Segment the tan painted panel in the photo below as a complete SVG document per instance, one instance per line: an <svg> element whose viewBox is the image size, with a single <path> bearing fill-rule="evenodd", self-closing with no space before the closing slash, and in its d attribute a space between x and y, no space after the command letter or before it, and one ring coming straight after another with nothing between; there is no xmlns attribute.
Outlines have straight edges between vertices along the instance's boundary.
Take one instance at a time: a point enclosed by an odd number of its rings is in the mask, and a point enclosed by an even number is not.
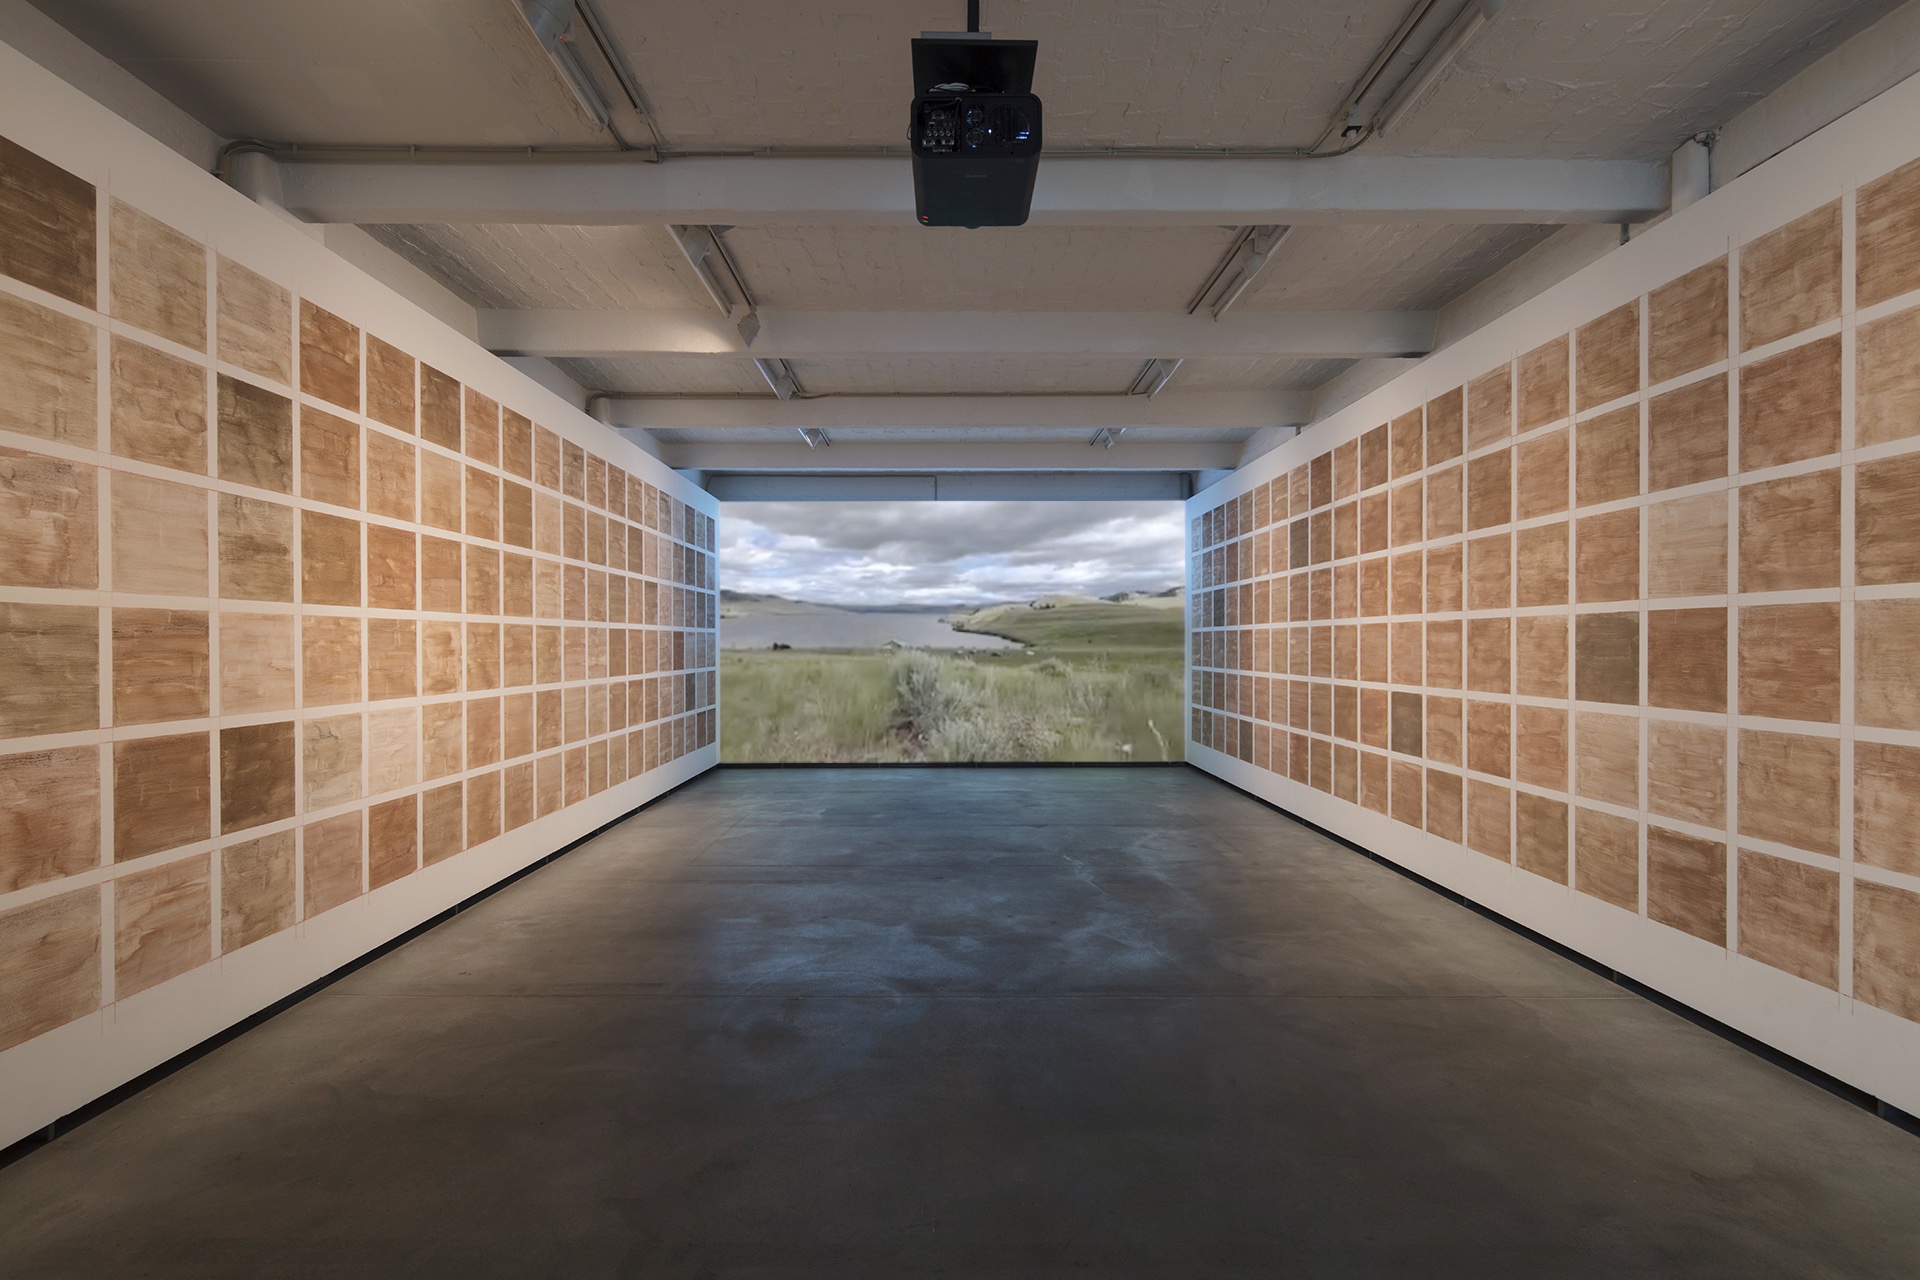
<svg viewBox="0 0 1920 1280"><path fill-rule="evenodd" d="M117 319L149 331L184 346L204 351L207 345L207 252L199 242L117 198L109 201L109 242L108 311Z"/></svg>
<svg viewBox="0 0 1920 1280"><path fill-rule="evenodd" d="M92 745L0 756L0 894L80 873L99 865L101 856L100 795L100 749Z"/></svg>
<svg viewBox="0 0 1920 1280"><path fill-rule="evenodd" d="M305 721L301 728L302 754L302 809L309 812L360 799L362 793L363 723L360 714L352 713Z"/></svg>
<svg viewBox="0 0 1920 1280"><path fill-rule="evenodd" d="M219 359L285 385L292 384L292 298L285 289L222 255L216 266L216 351Z"/></svg>
<svg viewBox="0 0 1920 1280"><path fill-rule="evenodd" d="M1574 814L1574 886L1578 891L1629 911L1638 911L1640 885L1639 824L1632 819L1579 807Z"/></svg>
<svg viewBox="0 0 1920 1280"><path fill-rule="evenodd" d="M422 611L456 613L462 610L461 543L424 534L420 538L420 607Z"/></svg>
<svg viewBox="0 0 1920 1280"><path fill-rule="evenodd" d="M96 467L0 446L0 585L30 587L91 589L99 585L98 478Z"/></svg>
<svg viewBox="0 0 1920 1280"><path fill-rule="evenodd" d="M1638 391L1640 387L1641 347L1640 307L1637 298L1580 327L1575 333L1575 408L1585 410Z"/></svg>
<svg viewBox="0 0 1920 1280"><path fill-rule="evenodd" d="M429 366L422 365L420 374L421 392L421 434L424 439L455 451L461 450L461 386L456 380Z"/></svg>
<svg viewBox="0 0 1920 1280"><path fill-rule="evenodd" d="M1504 365L1473 380L1467 389L1467 432L1469 449L1477 449L1511 435L1513 430L1513 376L1511 366Z"/></svg>
<svg viewBox="0 0 1920 1280"><path fill-rule="evenodd" d="M149 870L126 875L114 882L115 960L115 998L125 999L211 960L213 910L209 854L200 854Z"/></svg>
<svg viewBox="0 0 1920 1280"><path fill-rule="evenodd" d="M1920 308L1911 308L1859 327L1856 336L1856 442L1864 447L1920 435Z"/></svg>
<svg viewBox="0 0 1920 1280"><path fill-rule="evenodd" d="M464 504L466 533L478 539L497 540L501 537L499 511L500 480L491 473L468 466L465 470L465 493Z"/></svg>
<svg viewBox="0 0 1920 1280"><path fill-rule="evenodd" d="M265 724L225 727L219 731L221 832L225 834L289 818L296 809L296 759L298 752L296 725L291 720Z"/></svg>
<svg viewBox="0 0 1920 1280"><path fill-rule="evenodd" d="M372 618L367 621L367 658L369 699L376 700L417 696L419 691L416 623L411 620Z"/></svg>
<svg viewBox="0 0 1920 1280"><path fill-rule="evenodd" d="M1576 429L1576 505L1585 506L1618 501L1640 495L1641 481L1641 410L1637 404L1626 406L1579 423Z"/></svg>
<svg viewBox="0 0 1920 1280"><path fill-rule="evenodd" d="M1741 469L1750 471L1818 457L1838 451L1841 441L1841 339L1838 335L1808 343L1745 367L1741 376L1739 450Z"/></svg>
<svg viewBox="0 0 1920 1280"><path fill-rule="evenodd" d="M471 848L497 837L501 831L502 775L496 771L470 778L466 783L466 836Z"/></svg>
<svg viewBox="0 0 1920 1280"><path fill-rule="evenodd" d="M1650 825L1647 829L1647 914L1655 921L1722 947L1726 946L1727 847L1723 844Z"/></svg>
<svg viewBox="0 0 1920 1280"><path fill-rule="evenodd" d="M293 511L285 505L232 494L218 495L218 539L219 593L222 598L290 602L294 597L293 552Z"/></svg>
<svg viewBox="0 0 1920 1280"><path fill-rule="evenodd" d="M1920 894L1863 880L1854 881L1853 919L1854 935L1853 997L1911 1020L1920 1021Z"/></svg>
<svg viewBox="0 0 1920 1280"><path fill-rule="evenodd" d="M369 333L366 339L366 414L376 421L412 434L415 430L416 409L415 362L406 352Z"/></svg>
<svg viewBox="0 0 1920 1280"><path fill-rule="evenodd" d="M12 295L0 294L0 429L86 448L97 445L96 327Z"/></svg>
<svg viewBox="0 0 1920 1280"><path fill-rule="evenodd" d="M1655 599L1726 594L1729 586L1729 528L1728 503L1723 493L1711 493L1647 506L1648 597Z"/></svg>
<svg viewBox="0 0 1920 1280"><path fill-rule="evenodd" d="M408 795L371 806L368 816L369 889L378 889L419 869L419 805L417 796Z"/></svg>
<svg viewBox="0 0 1920 1280"><path fill-rule="evenodd" d="M1740 833L1813 852L1838 856L1840 749L1837 740L1794 734L1742 729L1739 734L1738 795Z"/></svg>
<svg viewBox="0 0 1920 1280"><path fill-rule="evenodd" d="M303 392L356 412L361 408L361 333L359 327L303 298L300 303L300 379Z"/></svg>
<svg viewBox="0 0 1920 1280"><path fill-rule="evenodd" d="M205 369L128 338L114 337L111 342L111 451L120 456L201 475L208 472L208 411Z"/></svg>
<svg viewBox="0 0 1920 1280"><path fill-rule="evenodd" d="M361 525L359 521L306 510L301 515L301 589L303 602L307 604L356 607L362 603L361 571L362 566Z"/></svg>
<svg viewBox="0 0 1920 1280"><path fill-rule="evenodd" d="M1639 717L1580 712L1575 715L1574 792L1581 797L1631 808L1640 808L1639 768L1640 767Z"/></svg>
<svg viewBox="0 0 1920 1280"><path fill-rule="evenodd" d="M1739 609L1738 678L1739 708L1742 715L1838 723L1840 708L1841 609L1837 603L1746 607Z"/></svg>
<svg viewBox="0 0 1920 1280"><path fill-rule="evenodd" d="M359 511L361 507L361 451L359 426L341 417L304 404L300 409L301 491L303 497Z"/></svg>
<svg viewBox="0 0 1920 1280"><path fill-rule="evenodd" d="M1515 519L1526 520L1567 511L1569 503L1571 455L1568 429L1561 428L1521 442L1515 447L1516 471L1516 490Z"/></svg>
<svg viewBox="0 0 1920 1280"><path fill-rule="evenodd" d="M1868 307L1920 287L1920 160L1906 165L1858 188L1856 210L1857 306Z"/></svg>
<svg viewBox="0 0 1920 1280"><path fill-rule="evenodd" d="M1630 509L1581 518L1575 522L1575 597L1579 603L1598 603L1639 599L1641 582L1640 509Z"/></svg>
<svg viewBox="0 0 1920 1280"><path fill-rule="evenodd" d="M99 889L87 887L0 912L0 1052L95 1012L101 1005L100 972L101 921ZM4 160L0 160L0 178L4 177Z"/></svg>
<svg viewBox="0 0 1920 1280"><path fill-rule="evenodd" d="M1647 441L1649 493L1723 478L1729 474L1730 429L1729 380L1722 373L1653 398L1648 407Z"/></svg>
<svg viewBox="0 0 1920 1280"><path fill-rule="evenodd" d="M1840 585L1841 479L1838 468L1742 487L1739 492L1740 589L1749 592L1832 588Z"/></svg>
<svg viewBox="0 0 1920 1280"><path fill-rule="evenodd" d="M1511 534L1501 533L1475 538L1467 543L1467 608L1474 610L1502 609L1511 608L1513 597L1513 547Z"/></svg>
<svg viewBox="0 0 1920 1280"><path fill-rule="evenodd" d="M363 892L365 849L362 812L355 811L307 825L301 832L303 867L304 917L310 918L352 900Z"/></svg>
<svg viewBox="0 0 1920 1280"><path fill-rule="evenodd" d="M94 186L9 140L0 137L0 272L83 306L94 306L96 281L96 195Z"/></svg>
<svg viewBox="0 0 1920 1280"><path fill-rule="evenodd" d="M227 847L221 851L221 948L223 956L291 927L297 918L295 833L289 830Z"/></svg>
<svg viewBox="0 0 1920 1280"><path fill-rule="evenodd" d="M1875 600L1855 604L1855 712L1859 724L1888 728L1920 730L1920 681L1913 676L1920 668L1920 600Z"/></svg>
<svg viewBox="0 0 1920 1280"><path fill-rule="evenodd" d="M377 431L369 431L366 440L366 508L369 513L411 522L415 514L415 446Z"/></svg>
<svg viewBox="0 0 1920 1280"><path fill-rule="evenodd" d="M1742 349L1749 350L1773 343L1835 318L1840 315L1842 277L1841 206L1837 200L1743 246L1740 257L1740 304Z"/></svg>
<svg viewBox="0 0 1920 1280"><path fill-rule="evenodd" d="M1569 337L1563 336L1534 349L1520 357L1516 364L1517 406L1517 429L1521 434L1568 416L1570 409L1569 363Z"/></svg>
<svg viewBox="0 0 1920 1280"><path fill-rule="evenodd" d="M368 792L373 795L417 784L420 774L420 714L416 707L402 707L372 711L367 717Z"/></svg>
<svg viewBox="0 0 1920 1280"><path fill-rule="evenodd" d="M1466 843L1471 850L1504 862L1510 861L1512 856L1512 794L1509 789L1470 778L1467 784L1467 820Z"/></svg>
<svg viewBox="0 0 1920 1280"><path fill-rule="evenodd" d="M362 623L356 618L310 615L301 619L303 705L312 707L357 703L361 698Z"/></svg>
<svg viewBox="0 0 1920 1280"><path fill-rule="evenodd" d="M1437 769L1427 769L1425 776L1425 821L1428 834L1459 843L1464 837L1464 802L1463 779L1459 774Z"/></svg>
<svg viewBox="0 0 1920 1280"><path fill-rule="evenodd" d="M465 802L462 782L455 782L423 793L421 801L423 863L430 865L457 854L467 847L464 829Z"/></svg>
<svg viewBox="0 0 1920 1280"><path fill-rule="evenodd" d="M420 507L419 518L421 523L457 533L461 531L464 500L462 489L463 467L459 461L430 450L421 450L419 458Z"/></svg>
<svg viewBox="0 0 1920 1280"><path fill-rule="evenodd" d="M502 772L502 784L503 830L511 831L525 825L533 820L535 807L535 768L533 760L509 766Z"/></svg>
<svg viewBox="0 0 1920 1280"><path fill-rule="evenodd" d="M1650 381L1657 385L1729 357L1729 279L1727 259L1723 257L1654 290L1648 297L1648 356Z"/></svg>
<svg viewBox="0 0 1920 1280"><path fill-rule="evenodd" d="M1569 807L1566 802L1523 792L1516 794L1516 863L1521 869L1564 885L1569 882Z"/></svg>
<svg viewBox="0 0 1920 1280"><path fill-rule="evenodd" d="M1514 619L1517 658L1515 691L1523 697L1564 698L1569 697L1569 619L1564 616L1527 616Z"/></svg>
<svg viewBox="0 0 1920 1280"><path fill-rule="evenodd" d="M1651 706L1717 713L1727 711L1729 616L1727 608L1672 610L1651 610L1647 615L1648 643L1648 700Z"/></svg>
<svg viewBox="0 0 1920 1280"><path fill-rule="evenodd" d="M217 428L216 439L217 473L221 479L285 494L293 492L294 472L292 406L288 398L221 373L217 380Z"/></svg>
<svg viewBox="0 0 1920 1280"><path fill-rule="evenodd" d="M1468 529L1475 531L1511 522L1512 514L1512 451L1500 450L1468 460Z"/></svg>
<svg viewBox="0 0 1920 1280"><path fill-rule="evenodd" d="M218 618L221 653L219 680L222 714L244 714L291 709L295 704L297 654L296 619L290 614L222 613Z"/></svg>
<svg viewBox="0 0 1920 1280"><path fill-rule="evenodd" d="M1648 809L1653 813L1709 827L1725 826L1727 788L1726 779L1727 735L1726 727L1650 719L1647 730L1648 780Z"/></svg>
<svg viewBox="0 0 1920 1280"><path fill-rule="evenodd" d="M1854 745L1854 856L1863 863L1911 875L1920 875L1920 747L1861 741Z"/></svg>
<svg viewBox="0 0 1920 1280"><path fill-rule="evenodd" d="M1639 701L1640 650L1639 643L1640 618L1634 613L1581 614L1575 621L1575 697L1582 701L1633 704Z"/></svg>
<svg viewBox="0 0 1920 1280"><path fill-rule="evenodd" d="M154 609L113 609L112 614L112 683L114 724L125 725L206 717L210 704L210 640L207 612Z"/></svg>
<svg viewBox="0 0 1920 1280"><path fill-rule="evenodd" d="M488 465L498 465L500 461L501 407L497 402L471 388L466 388L464 396L464 451L469 457Z"/></svg>
<svg viewBox="0 0 1920 1280"><path fill-rule="evenodd" d="M1840 878L1837 872L1744 849L1739 852L1737 899L1739 953L1829 989L1837 989L1840 927Z"/></svg>
<svg viewBox="0 0 1920 1280"><path fill-rule="evenodd" d="M1861 586L1920 582L1920 496L1920 453L1860 464L1856 477L1855 538L1856 580Z"/></svg>
<svg viewBox="0 0 1920 1280"><path fill-rule="evenodd" d="M369 607L379 609L413 610L417 603L417 535L409 530L369 523L365 528L366 600Z"/></svg>
<svg viewBox="0 0 1920 1280"><path fill-rule="evenodd" d="M1523 703L1514 709L1515 730L1513 776L1516 781L1554 791L1567 790L1568 730L1568 712L1558 707L1531 707Z"/></svg>
<svg viewBox="0 0 1920 1280"><path fill-rule="evenodd" d="M0 738L95 729L100 725L99 697L100 665L99 616L95 607L0 602L0 667L9 677L0 681Z"/></svg>

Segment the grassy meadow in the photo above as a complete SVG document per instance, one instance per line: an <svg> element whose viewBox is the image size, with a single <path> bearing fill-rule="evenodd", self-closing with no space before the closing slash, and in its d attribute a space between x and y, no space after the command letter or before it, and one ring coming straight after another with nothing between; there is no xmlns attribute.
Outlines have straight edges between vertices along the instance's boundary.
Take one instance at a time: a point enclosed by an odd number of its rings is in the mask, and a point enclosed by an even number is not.
<svg viewBox="0 0 1920 1280"><path fill-rule="evenodd" d="M997 762L1178 760L1181 752L1183 616L1179 609L1077 602L1039 610L1015 605L983 612L961 628L1016 640L1026 649L959 653L924 650L722 650L721 744L723 762Z"/></svg>

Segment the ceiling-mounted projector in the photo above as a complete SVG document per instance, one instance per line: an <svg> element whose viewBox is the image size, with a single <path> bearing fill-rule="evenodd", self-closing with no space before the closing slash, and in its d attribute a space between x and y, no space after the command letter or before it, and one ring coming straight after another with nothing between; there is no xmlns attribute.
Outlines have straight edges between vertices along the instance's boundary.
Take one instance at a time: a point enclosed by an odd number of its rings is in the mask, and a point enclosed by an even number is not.
<svg viewBox="0 0 1920 1280"><path fill-rule="evenodd" d="M1035 41L995 40L976 29L966 33L927 33L911 42L915 90L910 122L917 219L924 226L1021 226L1028 220L1042 140L1041 101L1030 92L1038 48Z"/></svg>

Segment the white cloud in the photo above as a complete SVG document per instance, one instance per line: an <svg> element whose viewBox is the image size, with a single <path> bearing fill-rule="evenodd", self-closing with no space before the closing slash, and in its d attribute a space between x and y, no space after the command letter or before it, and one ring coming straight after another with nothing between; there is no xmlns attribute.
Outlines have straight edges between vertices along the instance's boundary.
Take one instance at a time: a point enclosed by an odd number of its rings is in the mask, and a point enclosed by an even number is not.
<svg viewBox="0 0 1920 1280"><path fill-rule="evenodd" d="M1126 590L1160 591L1181 582L1185 524L1180 503L1166 502L1048 503L982 502L865 502L857 503L744 503L724 505L719 524L721 583L727 590L772 594L838 604L965 603L1026 598L1054 591L1104 595Z"/></svg>

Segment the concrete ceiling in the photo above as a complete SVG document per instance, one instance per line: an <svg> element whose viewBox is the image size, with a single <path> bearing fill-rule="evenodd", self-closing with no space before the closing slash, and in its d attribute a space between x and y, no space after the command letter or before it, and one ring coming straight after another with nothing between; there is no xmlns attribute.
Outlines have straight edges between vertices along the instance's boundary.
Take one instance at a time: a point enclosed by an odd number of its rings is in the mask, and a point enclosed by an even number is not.
<svg viewBox="0 0 1920 1280"><path fill-rule="evenodd" d="M516 0L36 0L41 9L223 136L313 147L604 147L516 13ZM793 448L794 425L838 423L833 398L956 397L981 400L978 410L919 400L895 422L883 409L846 409L840 440L1085 444L1088 422L1134 423L1120 448L1094 450L1103 466L1140 440L1173 457L1183 440L1218 449L1283 424L1351 361L1299 357L1299 346L1189 356L1166 384L1171 397L1149 412L1124 403L1144 364L1095 336L1042 357L988 349L791 359L806 406L729 412L774 396L751 348L579 348L553 353L555 367L590 391L648 398L717 397L714 411L632 412L670 455L691 458L702 443ZM1360 157L1442 157L1448 162L1660 161L1691 134L1718 127L1902 0L1511 0L1396 130L1366 142ZM1321 137L1338 105L1417 0L986 0L983 24L999 36L1038 39L1049 151L1306 147ZM1115 216L994 231L929 230L847 213L827 219L736 218L721 242L753 304L768 314L940 313L1182 316L1243 236L1245 218ZM964 0L710 0L594 0L646 92L656 137L677 152L902 147L909 84L906 42L920 31L964 26ZM716 315L713 300L665 225L477 220L434 212L367 224L378 241L479 310ZM1605 213L1487 215L1490 220L1340 211L1270 221L1297 223L1234 306L1240 318L1326 312L1430 314L1534 248L1561 222L1605 219ZM1374 111L1465 2L1436 0L1365 106ZM633 175L642 182L707 161L677 160ZM1382 171L1347 181L1405 188L1413 181ZM623 131L651 139L633 116Z"/></svg>

